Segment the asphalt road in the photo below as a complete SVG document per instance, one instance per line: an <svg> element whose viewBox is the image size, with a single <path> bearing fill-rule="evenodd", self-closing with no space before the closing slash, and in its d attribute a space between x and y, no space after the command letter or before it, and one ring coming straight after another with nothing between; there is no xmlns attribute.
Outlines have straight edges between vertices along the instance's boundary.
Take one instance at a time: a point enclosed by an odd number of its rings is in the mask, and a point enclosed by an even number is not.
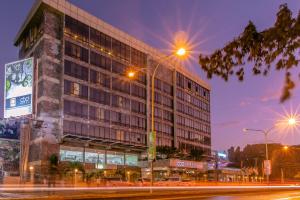
<svg viewBox="0 0 300 200"><path fill-rule="evenodd" d="M254 200L293 200L300 199L300 186L293 187L287 186L283 187L261 186L240 186L242 187L234 186L228 186L224 187L220 186L210 186L208 187L155 187L150 194L150 188L141 187L121 188L41 188L43 187L35 188L28 187L6 188L0 188L0 199L52 199L58 200L71 199L80 199L85 200L96 199L103 200L101 199L113 200L117 199L128 200L154 200L158 199L165 200L196 200L200 199L219 200L243 200L247 199Z"/></svg>

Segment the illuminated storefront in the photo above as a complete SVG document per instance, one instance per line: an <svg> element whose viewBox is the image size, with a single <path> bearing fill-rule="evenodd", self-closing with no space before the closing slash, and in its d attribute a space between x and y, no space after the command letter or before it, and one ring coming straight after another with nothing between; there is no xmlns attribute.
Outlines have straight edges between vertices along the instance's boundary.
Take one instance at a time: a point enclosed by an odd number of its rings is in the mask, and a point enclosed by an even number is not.
<svg viewBox="0 0 300 200"><path fill-rule="evenodd" d="M159 160L155 161L154 166L154 175L156 179L161 180L170 180L176 178L179 180L198 180L203 179L204 175L207 171L207 163L205 162L191 161L187 160L173 159L167 159L165 160ZM150 174L150 169L148 166L148 161L139 162L142 169L142 177L145 178L150 178L151 172Z"/></svg>
<svg viewBox="0 0 300 200"><path fill-rule="evenodd" d="M134 154L123 153L117 152L91 149L85 148L87 149L75 147L61 146L60 153L60 160L62 161L75 162L80 162L85 163L94 164L94 168L101 169L105 169L107 165L108 166L138 166L138 155Z"/></svg>

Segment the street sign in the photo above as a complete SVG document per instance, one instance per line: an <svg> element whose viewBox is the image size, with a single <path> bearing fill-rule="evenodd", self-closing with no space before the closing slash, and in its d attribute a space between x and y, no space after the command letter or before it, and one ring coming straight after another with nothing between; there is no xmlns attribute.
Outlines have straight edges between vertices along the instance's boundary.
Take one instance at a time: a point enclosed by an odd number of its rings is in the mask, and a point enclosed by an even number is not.
<svg viewBox="0 0 300 200"><path fill-rule="evenodd" d="M266 175L270 175L272 170L271 165L271 160L264 160L264 174Z"/></svg>
<svg viewBox="0 0 300 200"><path fill-rule="evenodd" d="M148 143L149 141L148 150L148 159L149 161L153 161L156 157L156 132L154 131L155 132L150 132L149 134Z"/></svg>

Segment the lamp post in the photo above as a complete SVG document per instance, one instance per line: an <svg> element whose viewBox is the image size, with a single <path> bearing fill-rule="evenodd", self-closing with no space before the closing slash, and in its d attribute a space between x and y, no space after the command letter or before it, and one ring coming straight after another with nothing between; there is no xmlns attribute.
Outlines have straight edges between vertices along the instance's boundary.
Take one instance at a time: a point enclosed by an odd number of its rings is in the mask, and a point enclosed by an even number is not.
<svg viewBox="0 0 300 200"><path fill-rule="evenodd" d="M150 161L151 169L151 187L153 187L154 181L153 165L156 155L156 135L155 131L154 114L154 103L155 89L154 85L155 81L155 77L157 70L160 65L162 61L165 61L171 58L172 56L183 57L185 56L187 51L186 50L186 49L182 47L174 51L176 52L164 57L158 62L153 71L151 81L151 105L151 126L152 152L152 157L153 158L149 159L149 153L148 156L148 161ZM136 72L131 70L131 71L128 72L127 75L129 78L134 78L136 74Z"/></svg>
<svg viewBox="0 0 300 200"><path fill-rule="evenodd" d="M271 131L276 127L275 126L271 127L272 128L266 130L256 129L250 129L246 128L242 130L245 132L249 132L249 131L262 133L264 134L265 144L265 154L266 162L269 162L268 147L268 136ZM270 174L267 170L266 175L268 185L269 183L269 176Z"/></svg>

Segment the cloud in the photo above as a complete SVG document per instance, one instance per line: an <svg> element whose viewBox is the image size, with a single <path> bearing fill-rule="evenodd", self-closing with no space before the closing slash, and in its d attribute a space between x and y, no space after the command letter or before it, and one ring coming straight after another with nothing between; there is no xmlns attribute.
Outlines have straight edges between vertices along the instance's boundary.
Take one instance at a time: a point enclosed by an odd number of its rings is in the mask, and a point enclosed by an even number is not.
<svg viewBox="0 0 300 200"><path fill-rule="evenodd" d="M245 107L252 104L254 99L249 97L248 97L244 99L239 103L240 108L241 107Z"/></svg>
<svg viewBox="0 0 300 200"><path fill-rule="evenodd" d="M260 101L264 103L265 103L276 100L279 101L281 93L281 91L274 91L272 92L267 92L264 96L260 97Z"/></svg>
<svg viewBox="0 0 300 200"><path fill-rule="evenodd" d="M233 121L229 121L218 123L216 123L215 126L219 128L227 128L235 126L241 124L241 121L235 120L231 120Z"/></svg>

